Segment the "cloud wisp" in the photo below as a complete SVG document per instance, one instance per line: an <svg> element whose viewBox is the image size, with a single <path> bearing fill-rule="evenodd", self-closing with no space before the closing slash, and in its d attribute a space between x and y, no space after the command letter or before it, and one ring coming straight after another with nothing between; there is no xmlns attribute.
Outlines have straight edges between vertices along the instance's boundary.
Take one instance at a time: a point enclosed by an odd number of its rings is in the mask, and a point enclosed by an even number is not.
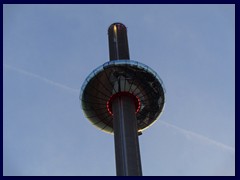
<svg viewBox="0 0 240 180"><path fill-rule="evenodd" d="M180 133L184 134L187 138L192 137L196 138L205 142L206 143L217 146L218 147L231 152L234 153L235 153L235 148L232 147L216 141L209 138L200 134L184 129L160 120L160 122L166 126L174 129ZM63 89L71 93L79 93L79 90L67 86L56 82L48 79L44 77L37 75L33 73L28 72L19 68L18 68L8 65L5 64L4 66L5 68L13 70L17 72L43 81L47 83Z"/></svg>
<svg viewBox="0 0 240 180"><path fill-rule="evenodd" d="M217 146L222 149L229 151L233 153L235 152L235 148L232 147L222 143L218 142L207 137L200 134L196 133L193 132L176 126L168 123L161 120L160 121L161 123L168 127L172 128L181 133L185 135L187 138L192 137L196 138L205 142L206 143Z"/></svg>
<svg viewBox="0 0 240 180"><path fill-rule="evenodd" d="M37 75L33 73L28 72L22 69L21 69L8 65L5 64L4 67L7 67L5 68L10 69L25 75L41 80L47 83L63 89L69 91L67 92L75 93L79 93L79 90L77 89L72 88L67 86L60 83L58 83L54 81L50 80L47 78Z"/></svg>

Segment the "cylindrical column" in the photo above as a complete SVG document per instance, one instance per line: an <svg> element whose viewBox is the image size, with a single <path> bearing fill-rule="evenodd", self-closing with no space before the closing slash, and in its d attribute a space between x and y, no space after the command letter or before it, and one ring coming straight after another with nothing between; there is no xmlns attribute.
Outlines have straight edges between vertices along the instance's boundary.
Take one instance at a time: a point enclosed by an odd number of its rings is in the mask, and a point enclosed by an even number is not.
<svg viewBox="0 0 240 180"><path fill-rule="evenodd" d="M108 31L109 49L109 53L110 61L113 60L119 60L123 59L128 60L130 59L129 52L128 44L127 31L126 27L121 23L114 23L109 27Z"/></svg>
<svg viewBox="0 0 240 180"><path fill-rule="evenodd" d="M129 96L119 96L114 99L112 103L113 116L114 122L113 120L115 146L116 166L117 176L142 176L142 170L141 166L140 153L138 137L137 128L137 121L135 113L136 107L133 99Z"/></svg>
<svg viewBox="0 0 240 180"><path fill-rule="evenodd" d="M130 96L122 95L116 97L112 102L113 121L114 135L115 150L116 162L116 166L117 176L141 176L142 174L140 155L139 143L138 138L137 121L135 111L136 109L134 99ZM129 52L128 44L127 31L126 27L121 23L114 23L109 27L108 31L109 49L109 53L110 61L115 60L119 60L123 59L128 60L130 59ZM121 90L120 86L122 84L118 82L119 86L119 93Z"/></svg>

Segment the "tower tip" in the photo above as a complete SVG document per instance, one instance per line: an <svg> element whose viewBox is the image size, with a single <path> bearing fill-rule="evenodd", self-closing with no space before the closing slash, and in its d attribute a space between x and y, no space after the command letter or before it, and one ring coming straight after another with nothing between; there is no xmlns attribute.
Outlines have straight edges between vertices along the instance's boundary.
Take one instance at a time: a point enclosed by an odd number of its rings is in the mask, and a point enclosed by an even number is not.
<svg viewBox="0 0 240 180"><path fill-rule="evenodd" d="M125 25L123 23L119 22L114 22L116 23L113 23L109 26L108 31L108 32L113 30L115 26L116 27L118 28L116 29L127 29Z"/></svg>

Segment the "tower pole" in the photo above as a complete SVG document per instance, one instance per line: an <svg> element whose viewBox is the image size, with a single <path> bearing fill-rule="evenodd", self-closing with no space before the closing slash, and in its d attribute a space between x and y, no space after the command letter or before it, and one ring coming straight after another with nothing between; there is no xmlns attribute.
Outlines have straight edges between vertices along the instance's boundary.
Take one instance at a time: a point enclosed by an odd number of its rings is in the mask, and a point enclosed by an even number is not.
<svg viewBox="0 0 240 180"><path fill-rule="evenodd" d="M139 142L138 135L145 129L155 122L163 110L165 101L164 88L162 81L155 71L146 65L136 61L130 61L127 33L126 27L121 23L113 23L108 29L109 52L110 62L105 63L97 68L87 77L82 86L80 97L82 109L88 119L94 126L103 131L114 135L116 170L117 176L142 176L142 169L141 164Z"/></svg>
<svg viewBox="0 0 240 180"><path fill-rule="evenodd" d="M138 136L137 122L136 115L135 111L136 111L135 103L133 98L123 93L123 95L120 95L115 98L112 103L113 118L114 140L115 146L116 168L117 176L142 176L142 171L141 164L139 143ZM130 59L129 54L127 34L126 28L123 24L119 23L115 23L108 28L109 47L109 51L110 61L119 60L123 59L128 60Z"/></svg>

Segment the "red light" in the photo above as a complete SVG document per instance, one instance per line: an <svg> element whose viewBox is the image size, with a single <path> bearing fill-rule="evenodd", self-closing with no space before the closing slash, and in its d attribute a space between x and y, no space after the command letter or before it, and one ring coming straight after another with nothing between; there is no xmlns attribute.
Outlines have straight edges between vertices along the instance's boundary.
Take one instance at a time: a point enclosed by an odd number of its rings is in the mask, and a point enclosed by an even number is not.
<svg viewBox="0 0 240 180"><path fill-rule="evenodd" d="M113 116L113 114L110 109L109 105L109 101L107 101L107 109L109 114ZM111 100L111 97L110 98Z"/></svg>
<svg viewBox="0 0 240 180"><path fill-rule="evenodd" d="M113 116L112 109L112 102L116 97L123 96L128 96L133 98L135 105L136 109L136 113L138 113L140 110L141 106L141 102L139 98L133 94L123 91L125 92L120 92L115 94L110 97L106 104L107 110L109 114Z"/></svg>

